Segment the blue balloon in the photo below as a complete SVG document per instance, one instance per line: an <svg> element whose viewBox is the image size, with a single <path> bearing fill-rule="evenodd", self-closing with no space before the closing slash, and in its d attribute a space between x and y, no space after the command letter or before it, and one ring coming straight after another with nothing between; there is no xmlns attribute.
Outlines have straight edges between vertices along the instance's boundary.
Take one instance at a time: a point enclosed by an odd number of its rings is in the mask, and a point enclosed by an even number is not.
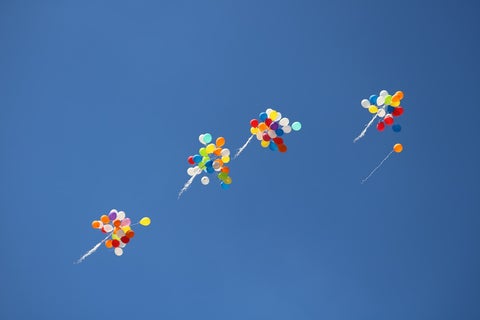
<svg viewBox="0 0 480 320"><path fill-rule="evenodd" d="M395 108L391 106L388 106L387 109L387 113L391 113L390 114L394 111Z"/></svg>
<svg viewBox="0 0 480 320"><path fill-rule="evenodd" d="M208 167L206 167L206 172L209 173L213 173L214 172L214 168L210 166Z"/></svg>
<svg viewBox="0 0 480 320"><path fill-rule="evenodd" d="M397 124L395 124L392 126L392 130L395 132L400 132L401 130L401 125Z"/></svg>
<svg viewBox="0 0 480 320"><path fill-rule="evenodd" d="M278 149L278 147L272 140L269 145L269 149L273 151L277 151Z"/></svg>
<svg viewBox="0 0 480 320"><path fill-rule="evenodd" d="M284 133L284 131L280 128L276 130L275 131L276 135L278 136L282 136Z"/></svg>
<svg viewBox="0 0 480 320"><path fill-rule="evenodd" d="M259 118L263 123L268 117L268 116L266 112L262 112L259 114Z"/></svg>
<svg viewBox="0 0 480 320"><path fill-rule="evenodd" d="M378 96L376 95L371 95L369 99L369 100L371 104L372 105L376 105L376 103Z"/></svg>
<svg viewBox="0 0 480 320"><path fill-rule="evenodd" d="M205 164L206 167L212 167L213 165L213 161L212 160L208 160Z"/></svg>
<svg viewBox="0 0 480 320"><path fill-rule="evenodd" d="M221 185L222 189L227 190L230 188L230 185L223 182L221 182Z"/></svg>
<svg viewBox="0 0 480 320"><path fill-rule="evenodd" d="M201 162L203 158L201 155L196 154L196 155L193 156L193 161L197 164Z"/></svg>

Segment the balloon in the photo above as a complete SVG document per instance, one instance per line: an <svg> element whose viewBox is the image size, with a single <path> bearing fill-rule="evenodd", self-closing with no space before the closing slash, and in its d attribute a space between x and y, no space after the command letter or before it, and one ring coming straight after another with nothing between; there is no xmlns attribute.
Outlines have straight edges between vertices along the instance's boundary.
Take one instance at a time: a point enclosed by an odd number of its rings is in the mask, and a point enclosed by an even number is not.
<svg viewBox="0 0 480 320"><path fill-rule="evenodd" d="M377 95L371 95L369 99L369 100L371 104L371 105L375 105L376 102L378 97Z"/></svg>
<svg viewBox="0 0 480 320"><path fill-rule="evenodd" d="M227 190L230 188L230 184L227 184L223 182L220 183L222 189Z"/></svg>
<svg viewBox="0 0 480 320"><path fill-rule="evenodd" d="M111 220L115 220L117 215L117 212L113 210L109 213L108 218Z"/></svg>
<svg viewBox="0 0 480 320"><path fill-rule="evenodd" d="M118 247L114 249L114 252L116 256L120 256L123 255L123 249Z"/></svg>
<svg viewBox="0 0 480 320"><path fill-rule="evenodd" d="M381 108L383 109L379 109L377 113L377 117L378 116L381 118L385 117L386 113L385 109Z"/></svg>
<svg viewBox="0 0 480 320"><path fill-rule="evenodd" d="M385 128L385 123L381 121L377 123L377 127L378 131L383 131Z"/></svg>
<svg viewBox="0 0 480 320"><path fill-rule="evenodd" d="M376 102L377 106L379 106L383 105L385 100L385 96L381 96L381 95L377 98Z"/></svg>
<svg viewBox="0 0 480 320"><path fill-rule="evenodd" d="M369 100L367 99L363 99L361 102L362 107L365 108L369 108L371 104Z"/></svg>
<svg viewBox="0 0 480 320"><path fill-rule="evenodd" d="M279 147L278 148L279 152L282 152L283 153L287 151L287 146L285 144L281 144L277 146Z"/></svg>
<svg viewBox="0 0 480 320"><path fill-rule="evenodd" d="M392 96L390 95L386 95L385 97L384 104L386 105L390 105L392 98Z"/></svg>
<svg viewBox="0 0 480 320"><path fill-rule="evenodd" d="M393 146L393 150L397 153L401 153L403 150L403 145L399 143L398 143Z"/></svg>
<svg viewBox="0 0 480 320"><path fill-rule="evenodd" d="M99 229L103 227L103 223L100 221L96 220L92 222L92 228L97 229Z"/></svg>
<svg viewBox="0 0 480 320"><path fill-rule="evenodd" d="M205 135L204 133L203 140L204 144L209 144L212 140L212 135L210 133L206 133Z"/></svg>
<svg viewBox="0 0 480 320"><path fill-rule="evenodd" d="M398 91L393 95L398 96L399 100L402 100L404 96L404 93L402 91Z"/></svg>
<svg viewBox="0 0 480 320"><path fill-rule="evenodd" d="M250 122L250 124L252 128L256 128L258 126L259 122L257 119L252 119Z"/></svg>
<svg viewBox="0 0 480 320"><path fill-rule="evenodd" d="M209 184L209 178L206 176L205 176L201 178L201 182L204 186L205 185Z"/></svg>
<svg viewBox="0 0 480 320"><path fill-rule="evenodd" d="M139 223L143 226L149 226L151 222L150 218L148 217L143 217L140 221Z"/></svg>
<svg viewBox="0 0 480 320"><path fill-rule="evenodd" d="M112 242L112 240L110 239L108 240L106 240L105 245L107 248L111 248L113 247Z"/></svg>
<svg viewBox="0 0 480 320"><path fill-rule="evenodd" d="M102 222L105 224L109 223L110 221L109 217L106 215L102 215L100 219L101 219L101 223Z"/></svg>
<svg viewBox="0 0 480 320"><path fill-rule="evenodd" d="M291 132L292 128L288 125L287 125L282 128L282 129L285 134L287 134Z"/></svg>
<svg viewBox="0 0 480 320"><path fill-rule="evenodd" d="M372 104L369 108L369 112L372 114L376 114L378 111L378 110L377 106L373 105Z"/></svg>
<svg viewBox="0 0 480 320"><path fill-rule="evenodd" d="M122 227L126 226L130 226L131 222L130 218L126 218L122 220L121 225Z"/></svg>
<svg viewBox="0 0 480 320"><path fill-rule="evenodd" d="M291 126L294 131L298 131L301 130L302 126L300 122L296 121L298 122L294 122Z"/></svg>
<svg viewBox="0 0 480 320"><path fill-rule="evenodd" d="M392 126L392 130L395 132L400 132L401 130L401 125L397 124L395 124Z"/></svg>
<svg viewBox="0 0 480 320"><path fill-rule="evenodd" d="M387 90L383 90L379 93L381 94L379 95L384 97L388 95L388 91Z"/></svg>
<svg viewBox="0 0 480 320"><path fill-rule="evenodd" d="M283 118L279 121L279 125L283 127L288 125L289 123L289 119L287 118Z"/></svg>
<svg viewBox="0 0 480 320"><path fill-rule="evenodd" d="M218 147L222 147L225 143L225 138L221 137L218 137L216 140L216 146Z"/></svg>
<svg viewBox="0 0 480 320"><path fill-rule="evenodd" d="M392 125L394 121L392 116L391 115L387 115L386 117L385 115L384 121L386 125Z"/></svg>
<svg viewBox="0 0 480 320"><path fill-rule="evenodd" d="M259 115L260 122L261 120L262 122L266 120L267 118L268 117L266 112L261 112Z"/></svg>

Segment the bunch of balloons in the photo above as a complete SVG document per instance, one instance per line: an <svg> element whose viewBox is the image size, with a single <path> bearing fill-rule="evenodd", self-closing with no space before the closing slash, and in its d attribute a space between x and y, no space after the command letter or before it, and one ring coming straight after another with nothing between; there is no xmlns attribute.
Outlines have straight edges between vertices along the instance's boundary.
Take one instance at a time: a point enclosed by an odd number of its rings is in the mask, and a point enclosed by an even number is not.
<svg viewBox="0 0 480 320"><path fill-rule="evenodd" d="M200 148L198 154L188 157L188 163L192 166L187 169L188 175L193 178L197 175L203 172L210 174L214 174L215 173L220 181L220 184L223 189L228 189L233 181L229 175L230 168L226 166L230 161L230 150L227 148L223 148L225 144L225 137L218 137L213 144L213 136L209 133L199 135L199 140L204 146ZM209 184L210 180L208 176L204 175L201 179L201 183L205 185Z"/></svg>
<svg viewBox="0 0 480 320"><path fill-rule="evenodd" d="M102 215L99 220L94 220L92 223L92 228L101 230L103 233L107 233L112 238L105 241L105 246L108 248L113 248L115 255L120 256L123 254L123 249L131 240L135 234L132 228L131 221L126 215L124 211L117 211L116 209L112 209L107 216L107 214ZM149 226L151 221L149 217L143 217L138 223L143 226Z"/></svg>
<svg viewBox="0 0 480 320"><path fill-rule="evenodd" d="M302 127L300 122L295 122L290 125L289 119L285 117L282 118L281 113L273 109L269 108L265 111L260 113L258 119L252 119L250 122L250 130L251 134L256 136L263 148L268 148L273 151L286 152L287 148L282 137L284 134L288 134L292 131L299 131Z"/></svg>
<svg viewBox="0 0 480 320"><path fill-rule="evenodd" d="M392 126L392 130L395 132L401 132L401 125L394 123L394 117L398 117L402 115L404 111L403 107L399 105L404 96L403 91L397 91L394 95L390 95L386 90L382 90L378 95L372 95L367 99L363 99L361 102L362 107L368 110L371 114L375 115L381 119L377 124L377 131L383 131L386 125L388 126Z"/></svg>

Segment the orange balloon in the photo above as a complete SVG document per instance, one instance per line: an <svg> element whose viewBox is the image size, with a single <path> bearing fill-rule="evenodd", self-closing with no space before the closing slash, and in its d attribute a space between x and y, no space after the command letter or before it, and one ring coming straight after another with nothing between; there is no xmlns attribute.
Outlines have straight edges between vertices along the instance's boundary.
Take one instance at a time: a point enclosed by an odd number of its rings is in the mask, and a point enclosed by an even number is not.
<svg viewBox="0 0 480 320"><path fill-rule="evenodd" d="M133 238L135 234L134 231L130 230L128 232L127 230L126 236L129 238Z"/></svg>
<svg viewBox="0 0 480 320"><path fill-rule="evenodd" d="M113 224L114 224L114 226L118 228L119 226L120 228L121 222L120 220L115 220Z"/></svg>
<svg viewBox="0 0 480 320"><path fill-rule="evenodd" d="M225 143L225 139L222 137L218 137L216 140L216 146L218 147L222 147Z"/></svg>
<svg viewBox="0 0 480 320"><path fill-rule="evenodd" d="M263 122L259 124L258 127L260 131L264 131L268 130L268 126Z"/></svg>
<svg viewBox="0 0 480 320"><path fill-rule="evenodd" d="M109 223L110 221L109 217L106 215L102 215L101 217L101 221L105 224Z"/></svg>
<svg viewBox="0 0 480 320"><path fill-rule="evenodd" d="M221 169L221 172L227 173L228 175L229 171L229 167L225 166L224 165Z"/></svg>
<svg viewBox="0 0 480 320"><path fill-rule="evenodd" d="M399 143L398 143L393 146L393 150L397 153L399 153L403 151L403 145Z"/></svg>
<svg viewBox="0 0 480 320"><path fill-rule="evenodd" d="M97 229L101 228L100 227L100 221L95 220L95 221L92 222L92 228Z"/></svg>
<svg viewBox="0 0 480 320"><path fill-rule="evenodd" d="M110 239L105 242L105 246L108 248L112 248L113 244L112 246L112 240Z"/></svg>
<svg viewBox="0 0 480 320"><path fill-rule="evenodd" d="M278 148L279 152L283 152L282 153L287 151L287 146L285 144L281 144L277 146L279 147Z"/></svg>
<svg viewBox="0 0 480 320"><path fill-rule="evenodd" d="M398 96L399 100L402 100L404 96L404 93L402 91L398 91L393 95Z"/></svg>
<svg viewBox="0 0 480 320"><path fill-rule="evenodd" d="M220 156L222 151L222 148L216 148L213 153L217 156Z"/></svg>

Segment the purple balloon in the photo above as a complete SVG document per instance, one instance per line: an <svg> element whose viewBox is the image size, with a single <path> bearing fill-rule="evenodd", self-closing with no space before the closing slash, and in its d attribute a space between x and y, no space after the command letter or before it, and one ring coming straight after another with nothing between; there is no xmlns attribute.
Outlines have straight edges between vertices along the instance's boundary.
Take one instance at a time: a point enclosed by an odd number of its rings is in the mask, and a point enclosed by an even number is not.
<svg viewBox="0 0 480 320"><path fill-rule="evenodd" d="M278 129L279 125L277 122L272 122L270 126L270 129L274 130L274 131Z"/></svg>
<svg viewBox="0 0 480 320"><path fill-rule="evenodd" d="M116 219L117 215L118 214L114 211L111 211L108 216L111 221L112 219L112 221Z"/></svg>

